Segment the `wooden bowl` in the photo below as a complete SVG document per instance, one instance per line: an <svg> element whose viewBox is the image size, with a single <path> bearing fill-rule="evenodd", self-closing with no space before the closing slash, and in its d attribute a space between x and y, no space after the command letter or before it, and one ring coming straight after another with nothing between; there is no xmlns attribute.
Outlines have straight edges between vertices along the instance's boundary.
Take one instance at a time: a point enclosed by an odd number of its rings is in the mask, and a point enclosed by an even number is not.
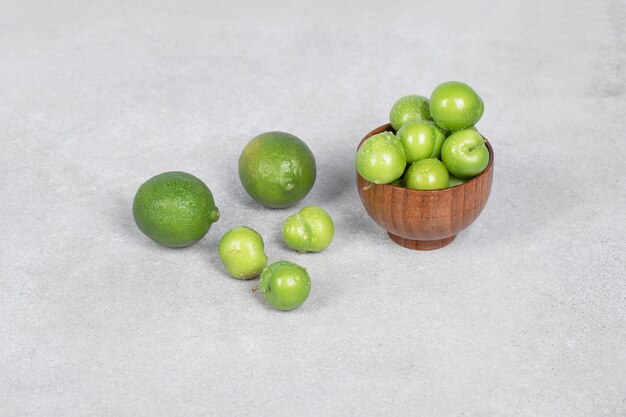
<svg viewBox="0 0 626 417"><path fill-rule="evenodd" d="M415 190L387 184L379 185L371 183L356 173L356 179L359 196L369 216L380 226L387 231L391 239L398 244L410 249L421 250L429 250L441 248L452 242L457 234L474 222L485 206L491 190L493 175L493 149L487 140L486 145L489 151L489 161L485 170L477 176L460 185L440 190ZM369 137L385 131L394 131L389 123L372 131L359 143L359 147Z"/></svg>

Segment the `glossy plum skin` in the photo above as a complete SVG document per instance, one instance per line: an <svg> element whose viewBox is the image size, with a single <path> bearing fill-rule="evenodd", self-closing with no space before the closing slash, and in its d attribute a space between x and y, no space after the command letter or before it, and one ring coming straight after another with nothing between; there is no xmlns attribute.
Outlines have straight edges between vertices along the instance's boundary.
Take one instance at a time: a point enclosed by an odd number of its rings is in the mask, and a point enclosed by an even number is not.
<svg viewBox="0 0 626 417"><path fill-rule="evenodd" d="M292 310L300 306L309 296L311 289L311 281L308 273L303 267L291 262L282 260L274 263L266 267L261 274L259 287L267 301L276 309L284 311Z"/></svg>
<svg viewBox="0 0 626 417"><path fill-rule="evenodd" d="M397 132L397 136L402 144L405 151L407 163L412 163L419 160L432 157L439 158L442 145L445 139L443 132L432 122L414 120L416 121L410 121L403 125L401 129Z"/></svg>
<svg viewBox="0 0 626 417"><path fill-rule="evenodd" d="M390 122L394 130L397 131L406 123L413 120L417 120L420 121L425 120L429 121L432 120L429 107L429 100L425 97L417 95L408 95L397 100L390 111Z"/></svg>
<svg viewBox="0 0 626 417"><path fill-rule="evenodd" d="M454 133L447 138L443 145L441 154L443 163L451 174L461 179L469 179L474 177L484 171L488 164L489 160L489 151L485 145L485 141L481 134L475 129L469 128Z"/></svg>
<svg viewBox="0 0 626 417"><path fill-rule="evenodd" d="M233 278L240 279L251 279L256 277L260 274L267 264L268 259L264 250L264 243L260 234L251 228L244 226L237 226L224 234L220 240L218 247L218 254L227 271Z"/></svg>
<svg viewBox="0 0 626 417"><path fill-rule="evenodd" d="M406 167L406 155L403 147L399 139L391 132L382 132L367 139L362 145L357 152L356 161L356 167L361 176L372 183L379 184L384 184L392 182L401 177Z"/></svg>
<svg viewBox="0 0 626 417"><path fill-rule="evenodd" d="M479 95L468 85L457 81L448 81L437 86L433 91L430 98L430 111L433 119L437 125L443 129L451 131L455 131L467 128L476 124L482 116L484 111L484 107L483 102Z"/></svg>
<svg viewBox="0 0 626 417"><path fill-rule="evenodd" d="M327 248L333 240L334 234L334 224L331 217L325 210L320 207L314 206L307 206L291 216L288 217L283 224L282 234L284 242L288 247L301 253L308 252L320 252Z"/></svg>
<svg viewBox="0 0 626 417"><path fill-rule="evenodd" d="M404 179L407 188L418 190L434 190L446 188L449 182L449 174L444 164L439 159L433 158L426 158L413 163L406 172Z"/></svg>

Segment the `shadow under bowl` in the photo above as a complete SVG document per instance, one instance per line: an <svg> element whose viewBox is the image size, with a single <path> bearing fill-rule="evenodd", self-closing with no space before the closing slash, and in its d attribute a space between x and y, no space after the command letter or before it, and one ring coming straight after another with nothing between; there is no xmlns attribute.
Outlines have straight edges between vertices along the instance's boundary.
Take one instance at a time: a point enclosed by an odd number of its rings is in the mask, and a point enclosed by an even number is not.
<svg viewBox="0 0 626 417"><path fill-rule="evenodd" d="M485 206L491 190L493 177L493 149L487 139L486 144L489 151L489 162L484 171L477 176L457 186L438 190L415 190L388 184L373 184L356 173L357 188L361 201L369 216L381 227L388 232L389 237L396 243L409 249L422 250L429 250L442 248L452 242L458 233L465 229L476 220ZM371 136L386 131L394 131L389 123L369 132L360 142L359 146Z"/></svg>

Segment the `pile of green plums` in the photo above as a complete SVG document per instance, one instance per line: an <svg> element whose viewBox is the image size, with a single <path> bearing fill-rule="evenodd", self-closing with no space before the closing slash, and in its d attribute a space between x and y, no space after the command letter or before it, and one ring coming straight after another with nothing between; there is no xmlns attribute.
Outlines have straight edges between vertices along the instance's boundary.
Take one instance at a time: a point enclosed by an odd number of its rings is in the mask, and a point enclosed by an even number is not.
<svg viewBox="0 0 626 417"><path fill-rule="evenodd" d="M389 184L420 190L437 190L458 185L474 177L484 171L489 162L489 151L485 144L485 140L474 126L483 115L484 107L482 99L469 85L457 81L449 81L436 86L429 99L418 95L411 95L400 98L393 106L390 113L390 123L395 133L387 131L372 136L365 140L357 152L356 163L357 170L364 179L376 184Z"/></svg>
<svg viewBox="0 0 626 417"><path fill-rule="evenodd" d="M271 305L280 310L291 310L298 307L308 298L311 288L311 282L310 277L306 269L292 262L281 260L268 265L268 258L265 252L265 246L261 235L257 231L245 226L238 226L224 233L218 245L218 254L227 271L235 279L251 279L260 276L260 284L254 289L260 291ZM308 206L287 218L283 223L282 236L287 247L301 253L308 252L319 252L327 248L333 240L334 234L334 224L329 214L322 208L315 206Z"/></svg>

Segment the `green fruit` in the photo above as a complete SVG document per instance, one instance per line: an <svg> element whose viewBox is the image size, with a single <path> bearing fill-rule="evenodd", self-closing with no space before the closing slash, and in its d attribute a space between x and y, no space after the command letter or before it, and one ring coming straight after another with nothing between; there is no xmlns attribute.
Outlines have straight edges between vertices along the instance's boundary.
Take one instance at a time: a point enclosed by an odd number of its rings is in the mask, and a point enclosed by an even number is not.
<svg viewBox="0 0 626 417"><path fill-rule="evenodd" d="M401 177L406 167L406 156L402 145L398 138L391 132L383 132L372 136L365 140L357 151L356 162L356 167L359 174L365 179L376 184L385 184L396 180Z"/></svg>
<svg viewBox="0 0 626 417"><path fill-rule="evenodd" d="M202 181L193 175L183 172L165 172L151 178L141 185L135 196L132 207L134 220L141 231L147 236L156 242L169 247L183 247L191 245L204 237L213 223L219 219L219 211L215 205L212 193Z"/></svg>
<svg viewBox="0 0 626 417"><path fill-rule="evenodd" d="M267 207L276 208L283 208L291 206L303 199L309 192L313 186L316 178L316 165L314 156L306 144L294 135L282 132L268 132L251 139L243 150L239 159L239 176L242 184L247 193L257 202Z"/></svg>
<svg viewBox="0 0 626 417"><path fill-rule="evenodd" d="M453 187L465 183L467 180L456 177L452 175L449 175L449 179L447 188Z"/></svg>
<svg viewBox="0 0 626 417"><path fill-rule="evenodd" d="M433 119L437 125L443 129L454 131L466 128L472 126L477 123L482 116L484 111L484 106L482 100L474 90L466 84L455 81L449 81L441 84L435 88L430 97L430 111Z"/></svg>
<svg viewBox="0 0 626 417"><path fill-rule="evenodd" d="M418 95L409 95L403 97L396 101L391 110L390 115L390 122L394 130L397 131L408 121L416 120L420 121L425 120L432 120L430 113L428 99Z"/></svg>
<svg viewBox="0 0 626 417"><path fill-rule="evenodd" d="M329 246L333 239L334 235L334 225L332 220L328 213L322 208L315 206L309 206L303 208L299 211L286 219L283 225L283 239L288 247L300 252L320 252Z"/></svg>
<svg viewBox="0 0 626 417"><path fill-rule="evenodd" d="M435 146L433 152L430 157L435 158L440 158L442 146L446 138L446 136L444 132L438 127L433 123L433 125L435 133Z"/></svg>
<svg viewBox="0 0 626 417"><path fill-rule="evenodd" d="M431 122L425 121L409 121L403 125L397 133L397 136L402 144L405 151L407 163L411 163L424 158L438 157L445 137L439 128Z"/></svg>
<svg viewBox="0 0 626 417"><path fill-rule="evenodd" d="M446 188L448 186L449 176L447 169L441 161L435 158L426 158L413 163L409 168L405 176L406 187L411 189L422 190L433 190Z"/></svg>
<svg viewBox="0 0 626 417"><path fill-rule="evenodd" d="M264 269L261 275L259 287L267 301L274 307L280 310L291 310L296 308L302 304L309 296L311 288L311 283L309 275L305 269L294 263L287 261L277 261Z"/></svg>
<svg viewBox="0 0 626 417"><path fill-rule="evenodd" d="M264 251L264 243L260 234L251 228L243 226L239 226L230 230L223 235L218 246L218 253L222 262L231 276L238 279L250 279L256 277L260 274L267 264L267 257Z"/></svg>
<svg viewBox="0 0 626 417"><path fill-rule="evenodd" d="M470 128L458 131L449 136L444 142L441 153L442 160L450 173L457 177L464 179L469 179L481 173L487 167L489 160L489 151L485 144L485 140L477 130Z"/></svg>

